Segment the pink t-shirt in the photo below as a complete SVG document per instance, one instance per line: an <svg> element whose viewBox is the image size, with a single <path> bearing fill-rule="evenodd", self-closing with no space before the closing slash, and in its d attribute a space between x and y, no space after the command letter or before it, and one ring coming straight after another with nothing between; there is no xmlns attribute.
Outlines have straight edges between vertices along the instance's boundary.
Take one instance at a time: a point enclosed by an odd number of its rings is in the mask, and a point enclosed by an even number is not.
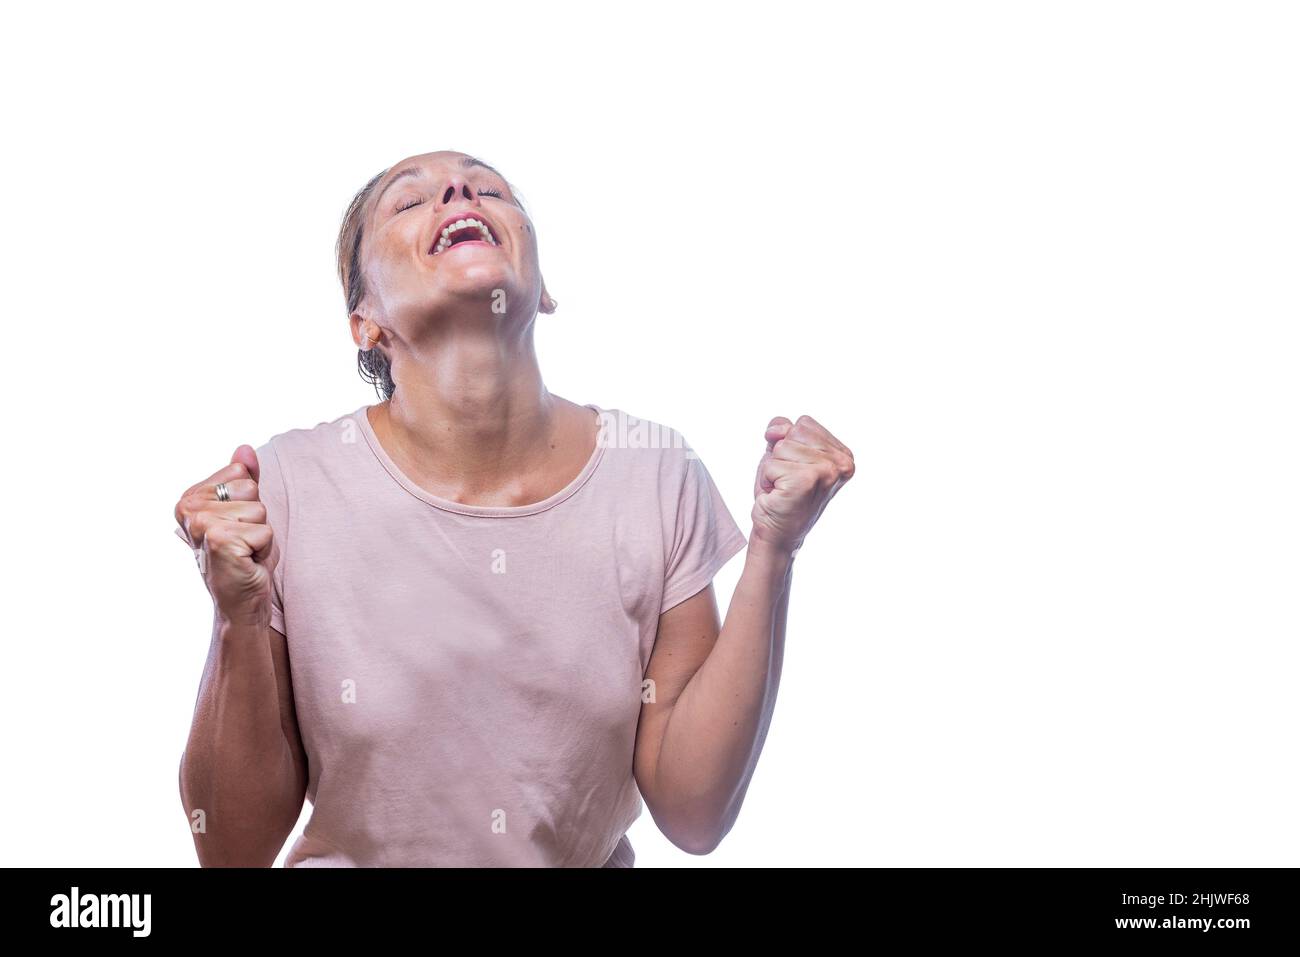
<svg viewBox="0 0 1300 957"><path fill-rule="evenodd" d="M624 833L643 809L632 768L645 673L661 613L700 591L747 542L702 463L675 430L590 404L599 441L579 476L546 500L517 508L463 505L428 494L400 471L378 442L363 407L330 422L277 434L258 450L261 495L281 550L274 581L273 626L286 635L298 723L308 758L311 817L284 866L632 866L635 855Z"/></svg>

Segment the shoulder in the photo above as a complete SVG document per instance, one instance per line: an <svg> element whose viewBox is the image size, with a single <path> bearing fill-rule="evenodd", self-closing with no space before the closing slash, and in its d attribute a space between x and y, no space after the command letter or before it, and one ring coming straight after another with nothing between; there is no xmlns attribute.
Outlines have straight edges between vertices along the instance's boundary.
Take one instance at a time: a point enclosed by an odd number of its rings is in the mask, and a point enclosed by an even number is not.
<svg viewBox="0 0 1300 957"><path fill-rule="evenodd" d="M692 450L683 433L668 425L651 419L636 416L617 408L599 408L599 427L598 444L608 449L632 450L647 453L645 457L663 458L662 453L670 453L667 458L679 458Z"/></svg>
<svg viewBox="0 0 1300 957"><path fill-rule="evenodd" d="M365 415L366 405L358 409L341 414L331 419L319 422L315 425L290 428L272 435L258 450L269 449L282 459L313 455L330 451L341 442L349 444L360 440L361 423L359 418Z"/></svg>
<svg viewBox="0 0 1300 957"><path fill-rule="evenodd" d="M264 481L270 472L286 483L295 469L314 463L338 462L340 449L363 442L361 417L365 416L366 405L358 409L344 413L314 425L289 428L273 434L256 450Z"/></svg>
<svg viewBox="0 0 1300 957"><path fill-rule="evenodd" d="M661 422L629 413L622 409L597 407L599 414L599 430L597 442L610 455L627 462L639 470L654 469L662 474L684 475L691 461L697 458L685 435L679 430Z"/></svg>

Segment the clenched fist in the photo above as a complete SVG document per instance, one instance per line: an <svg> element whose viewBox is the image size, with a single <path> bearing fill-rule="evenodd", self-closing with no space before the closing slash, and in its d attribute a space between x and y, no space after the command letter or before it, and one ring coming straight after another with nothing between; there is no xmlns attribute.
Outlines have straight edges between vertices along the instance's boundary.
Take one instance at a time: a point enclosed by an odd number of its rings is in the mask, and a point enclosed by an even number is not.
<svg viewBox="0 0 1300 957"><path fill-rule="evenodd" d="M759 464L755 485L755 502L752 512L753 536L763 543L792 554L802 546L804 538L834 495L854 474L854 460L851 451L810 416L804 415L794 422L784 417L775 417L766 429L767 450Z"/></svg>
<svg viewBox="0 0 1300 957"><path fill-rule="evenodd" d="M227 621L242 625L269 625L271 619L272 575L279 556L265 506L259 499L258 482L260 471L256 453L249 445L242 445L236 450L229 464L185 492L175 507L175 517L188 543L201 551L200 568L219 615ZM216 490L219 483L224 483L229 501L221 501Z"/></svg>

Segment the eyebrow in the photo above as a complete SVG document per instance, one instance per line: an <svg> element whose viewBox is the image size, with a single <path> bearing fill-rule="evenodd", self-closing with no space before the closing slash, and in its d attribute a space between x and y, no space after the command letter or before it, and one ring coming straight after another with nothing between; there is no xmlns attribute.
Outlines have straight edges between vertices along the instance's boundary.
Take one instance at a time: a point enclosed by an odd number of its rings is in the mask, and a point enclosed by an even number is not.
<svg viewBox="0 0 1300 957"><path fill-rule="evenodd" d="M504 180L505 178L495 168L484 162L474 157L467 156L462 159L461 164L463 168L469 168L477 166L486 169L500 177Z"/></svg>
<svg viewBox="0 0 1300 957"><path fill-rule="evenodd" d="M377 208L388 188L403 178L423 176L425 172L424 168L420 166L413 166L402 169L393 176L380 192L375 202ZM490 165L474 157L468 156L462 158L460 165L464 168L481 167L486 169L498 176L504 181L505 177Z"/></svg>

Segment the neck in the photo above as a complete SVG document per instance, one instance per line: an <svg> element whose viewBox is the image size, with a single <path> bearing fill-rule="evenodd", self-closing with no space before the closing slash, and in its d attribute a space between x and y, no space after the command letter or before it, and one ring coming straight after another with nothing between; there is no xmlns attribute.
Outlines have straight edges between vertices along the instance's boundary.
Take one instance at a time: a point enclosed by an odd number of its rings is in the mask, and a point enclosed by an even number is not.
<svg viewBox="0 0 1300 957"><path fill-rule="evenodd" d="M371 423L393 446L405 465L425 481L466 496L494 492L508 476L525 471L544 458L558 424L558 402L544 386L529 333L507 339L486 333L442 337L419 354L394 354L394 378L400 383L391 400L372 407Z"/></svg>

